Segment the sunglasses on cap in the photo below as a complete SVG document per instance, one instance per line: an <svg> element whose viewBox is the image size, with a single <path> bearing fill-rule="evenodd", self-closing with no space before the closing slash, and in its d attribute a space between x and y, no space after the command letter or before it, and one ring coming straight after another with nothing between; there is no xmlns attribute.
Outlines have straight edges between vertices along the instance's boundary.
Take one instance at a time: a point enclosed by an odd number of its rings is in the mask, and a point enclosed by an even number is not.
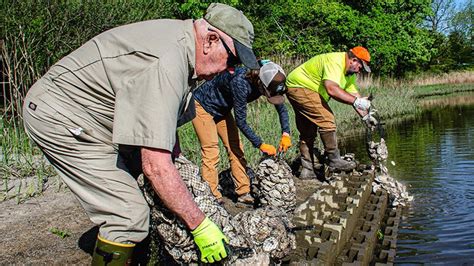
<svg viewBox="0 0 474 266"><path fill-rule="evenodd" d="M235 55L226 43L220 34L216 31L210 28L208 28L208 30L217 33L228 55L226 65L227 63L227 67L232 68L241 63L240 59Z"/></svg>

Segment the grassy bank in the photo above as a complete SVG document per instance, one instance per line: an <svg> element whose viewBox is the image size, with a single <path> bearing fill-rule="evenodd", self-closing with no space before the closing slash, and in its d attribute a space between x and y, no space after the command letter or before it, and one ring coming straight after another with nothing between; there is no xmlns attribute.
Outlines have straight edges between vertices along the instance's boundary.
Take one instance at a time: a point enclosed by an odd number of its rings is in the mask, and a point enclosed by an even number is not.
<svg viewBox="0 0 474 266"><path fill-rule="evenodd" d="M22 127L20 118L7 117L6 112L2 110L2 115L0 119L0 136L1 142L0 159L0 176L2 177L0 193L0 201L14 197L19 201L42 192L45 182L53 184L59 184L59 180L52 169L42 157L41 152L28 139ZM413 116L421 111L420 100L434 96L448 98L452 95L457 95L462 92L474 92L474 80L470 83L457 83L420 85L416 81L404 82L388 81L382 82L378 80L372 81L362 80L361 92L365 95L372 93L374 97L373 103L383 120L388 123L397 119ZM251 126L262 138L264 142L277 146L281 135L281 129L276 109L264 99L260 99L249 105L248 116L248 121ZM335 113L338 125L338 133L342 140L345 135L358 131L363 132L364 126L351 106L341 104L333 100L329 103ZM200 165L200 147L191 122L178 129L183 153L190 159ZM289 162L298 155L297 143L298 137L294 119L294 113L292 108L287 102L287 108L290 114L293 146L285 156ZM247 161L251 167L256 167L261 157L259 150L251 146L250 142L242 136ZM220 162L219 169L225 169L229 166L226 154L221 145ZM474 79L474 72L465 72L466 80Z"/></svg>
<svg viewBox="0 0 474 266"><path fill-rule="evenodd" d="M424 85L425 86L413 85L408 83L402 84L397 84L401 87L393 87L393 84L379 87L369 86L361 89L363 95L373 94L374 98L373 103L383 121L387 123L396 123L397 120L404 119L409 119L420 113L422 108L419 104L422 99L436 95L443 95L447 97L463 92L474 92L474 81L473 83L463 84L454 83L450 84ZM277 146L281 135L281 129L278 117L274 107L263 98L253 103L249 104L248 121L251 126L263 140L265 142ZM329 103L335 114L338 127L338 135L343 139L345 135L364 131L364 126L360 119L352 107L333 100ZM179 129L179 133L183 151L186 156L195 162L200 162L200 146L191 124L188 124ZM298 153L297 143L299 136L294 119L294 113L290 104L286 103L290 116L290 124L292 132L292 140L293 146L286 155L286 159L290 161L294 159ZM244 145L244 149L247 161L251 167L255 167L258 163L261 157L259 150L251 146L250 142L241 134ZM220 161L220 168L225 169L229 166L225 150L221 146ZM474 73L469 73L469 75L474 77Z"/></svg>

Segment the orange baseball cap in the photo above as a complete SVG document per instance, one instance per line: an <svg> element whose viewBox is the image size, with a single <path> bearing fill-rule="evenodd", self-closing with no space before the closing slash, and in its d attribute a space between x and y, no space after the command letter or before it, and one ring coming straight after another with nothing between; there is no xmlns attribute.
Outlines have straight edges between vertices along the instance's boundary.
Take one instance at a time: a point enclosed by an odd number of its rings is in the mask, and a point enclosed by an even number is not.
<svg viewBox="0 0 474 266"><path fill-rule="evenodd" d="M371 72L371 70L368 64L370 61L370 54L367 49L361 46L356 46L350 50L357 58L361 59L363 66L364 70L367 72Z"/></svg>

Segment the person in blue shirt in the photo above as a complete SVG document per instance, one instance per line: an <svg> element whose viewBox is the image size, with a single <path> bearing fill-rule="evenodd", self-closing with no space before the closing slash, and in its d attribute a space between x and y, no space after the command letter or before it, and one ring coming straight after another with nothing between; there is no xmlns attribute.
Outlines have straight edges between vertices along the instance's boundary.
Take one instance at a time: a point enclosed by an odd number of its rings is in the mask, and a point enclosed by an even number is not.
<svg viewBox="0 0 474 266"><path fill-rule="evenodd" d="M252 204L254 200L250 193L250 180L246 172L247 163L245 159L242 145L237 128L246 136L255 148L259 148L262 152L268 155L276 155L276 147L264 142L251 128L246 121L247 115L247 103L254 101L264 94L270 103L274 104L279 116L282 132L282 136L279 147L279 151L286 152L291 145L289 118L284 102L285 85L286 75L280 66L272 62L262 60L260 70L251 70L245 67L236 67L234 73L224 72L204 84L193 92L196 109L196 116L192 122L201 145L202 163L201 173L203 177L209 184L212 192L222 204L222 195L218 190L218 172L217 167L219 160L219 138L221 139L226 149L230 161L231 171L239 202ZM234 108L235 120L231 112Z"/></svg>

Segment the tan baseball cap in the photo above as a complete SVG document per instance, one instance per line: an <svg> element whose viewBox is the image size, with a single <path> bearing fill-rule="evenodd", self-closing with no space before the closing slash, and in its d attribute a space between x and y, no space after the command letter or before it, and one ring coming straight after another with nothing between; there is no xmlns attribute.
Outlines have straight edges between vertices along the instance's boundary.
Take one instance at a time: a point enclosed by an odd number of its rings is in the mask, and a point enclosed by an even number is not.
<svg viewBox="0 0 474 266"><path fill-rule="evenodd" d="M264 64L260 69L259 73L259 77L263 84L262 93L266 96L268 101L273 104L276 105L282 104L284 101L284 97L283 95L286 91L285 83L286 75L283 69L279 65L275 63L270 61L270 62Z"/></svg>
<svg viewBox="0 0 474 266"><path fill-rule="evenodd" d="M219 3L212 3L208 8L204 17L204 18L208 23L227 34L233 39L237 54L241 62L250 69L260 69L256 57L252 49L252 45L254 40L254 31L253 26L242 11L238 10L233 7Z"/></svg>

